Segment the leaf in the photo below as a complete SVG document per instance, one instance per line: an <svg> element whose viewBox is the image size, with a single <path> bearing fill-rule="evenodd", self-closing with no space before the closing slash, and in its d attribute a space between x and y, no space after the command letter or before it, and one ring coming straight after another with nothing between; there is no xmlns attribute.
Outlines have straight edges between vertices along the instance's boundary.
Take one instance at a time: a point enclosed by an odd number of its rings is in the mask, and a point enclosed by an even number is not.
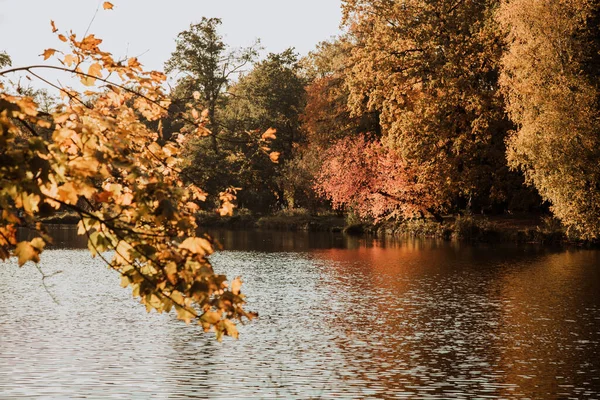
<svg viewBox="0 0 600 400"><path fill-rule="evenodd" d="M59 40L64 41L62 42L67 42L67 38L62 34L59 34L58 36Z"/></svg>
<svg viewBox="0 0 600 400"><path fill-rule="evenodd" d="M39 260L39 250L35 247L29 242L25 241L18 243L13 253L18 257L18 261L19 267L23 266L27 261L32 261L38 264Z"/></svg>
<svg viewBox="0 0 600 400"><path fill-rule="evenodd" d="M270 158L273 163L278 163L279 155L280 157L280 152L271 152L269 155Z"/></svg>
<svg viewBox="0 0 600 400"><path fill-rule="evenodd" d="M55 22L52 20L50 21L52 29L52 33L54 33L58 31L58 30L55 25Z"/></svg>
<svg viewBox="0 0 600 400"><path fill-rule="evenodd" d="M211 311L207 311L200 317L201 321L203 321L213 325L220 321L221 319L221 314L216 312Z"/></svg>
<svg viewBox="0 0 600 400"><path fill-rule="evenodd" d="M201 256L212 254L213 250L211 243L207 240L203 238L194 237L190 237L185 240L179 246L180 249L184 249L190 251L191 253L198 254L203 255Z"/></svg>
<svg viewBox="0 0 600 400"><path fill-rule="evenodd" d="M276 139L276 134L275 136L276 131L277 130L273 128L269 128L261 136L263 140L271 139L272 140Z"/></svg>
<svg viewBox="0 0 600 400"><path fill-rule="evenodd" d="M198 91L194 91L193 93L193 97L195 100L199 100L200 98L200 92Z"/></svg>
<svg viewBox="0 0 600 400"><path fill-rule="evenodd" d="M48 59L56 53L56 50L50 48L45 50L42 55L44 58L44 60L46 60Z"/></svg>
<svg viewBox="0 0 600 400"><path fill-rule="evenodd" d="M231 292L236 295L238 295L240 294L240 290L242 285L242 281L240 277L238 277L234 279L231 284Z"/></svg>
<svg viewBox="0 0 600 400"><path fill-rule="evenodd" d="M226 319L223 322L227 335L232 337L236 339L238 339L239 335L239 333L235 324L231 321Z"/></svg>
<svg viewBox="0 0 600 400"><path fill-rule="evenodd" d="M112 10L114 6L112 3L106 1L106 2L103 3L103 9L108 10Z"/></svg>

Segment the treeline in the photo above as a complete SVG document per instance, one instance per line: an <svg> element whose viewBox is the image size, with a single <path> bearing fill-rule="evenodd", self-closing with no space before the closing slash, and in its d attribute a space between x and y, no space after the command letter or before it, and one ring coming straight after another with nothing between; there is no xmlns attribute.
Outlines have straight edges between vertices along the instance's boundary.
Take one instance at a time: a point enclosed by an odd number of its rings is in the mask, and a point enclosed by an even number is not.
<svg viewBox="0 0 600 400"><path fill-rule="evenodd" d="M322 43L306 57L299 59L292 49L257 60L259 45L232 51L218 33L219 19L204 19L179 35L176 49L165 68L180 77L172 95L174 109L192 102L206 107L210 134L189 144L185 174L210 193L219 193L229 187L239 187L238 206L258 213L285 208L303 207L314 211L329 207L342 208L364 217L387 218L435 217L463 210L488 213L552 211L571 232L588 239L600 236L600 134L598 120L599 1L539 0L496 1L440 0L345 0L343 4L345 35ZM165 133L179 131L184 123L175 117L163 125ZM276 137L266 149L260 139L273 134L274 127Z"/></svg>

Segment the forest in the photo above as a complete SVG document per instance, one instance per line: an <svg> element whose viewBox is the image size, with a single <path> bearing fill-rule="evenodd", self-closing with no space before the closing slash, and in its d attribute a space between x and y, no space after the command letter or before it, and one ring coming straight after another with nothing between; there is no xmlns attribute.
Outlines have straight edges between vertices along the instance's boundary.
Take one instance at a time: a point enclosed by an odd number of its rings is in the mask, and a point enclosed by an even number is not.
<svg viewBox="0 0 600 400"><path fill-rule="evenodd" d="M102 258L105 249L117 252L107 263L122 275L122 286L131 288L147 307L162 312L175 308L181 320L195 320L220 335L238 336L232 320L255 316L242 308L241 281L213 273L208 257L217 245L199 232L205 215L268 215L297 209L312 214L345 214L366 222L419 220L444 221L444 216L468 213L482 215L551 214L573 239L593 241L600 237L600 127L599 78L600 3L592 0L436 0L346 0L342 2L344 34L321 43L309 54L301 57L293 48L261 57L260 42L246 48L233 48L224 41L218 18L203 18L178 35L175 49L161 71L146 71L137 59L118 60L101 48L102 40L91 34L81 37L50 24L58 45L43 52L44 65L12 66L9 54L0 53L0 181L0 259L17 256L20 264L36 260L50 239L43 228L46 220L65 209L78 217L80 234L88 235L90 252ZM44 69L58 69L86 90L49 83L50 91L12 85L5 78L20 71L43 83ZM18 242L17 227L27 227L40 233L40 238ZM174 87L165 86L167 74L178 79ZM104 11L109 12L114 5L105 1Z"/></svg>

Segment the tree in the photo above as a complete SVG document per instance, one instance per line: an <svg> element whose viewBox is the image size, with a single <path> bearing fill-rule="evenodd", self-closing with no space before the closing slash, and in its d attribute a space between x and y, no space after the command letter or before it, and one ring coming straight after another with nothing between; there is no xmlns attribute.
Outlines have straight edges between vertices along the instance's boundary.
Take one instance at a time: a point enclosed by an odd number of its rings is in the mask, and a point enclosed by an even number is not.
<svg viewBox="0 0 600 400"><path fill-rule="evenodd" d="M11 66L12 64L11 58L10 57L6 52L2 51L1 53L0 51L0 68L7 66Z"/></svg>
<svg viewBox="0 0 600 400"><path fill-rule="evenodd" d="M222 116L224 126L230 140L230 148L236 148L235 152L240 154L237 158L243 161L239 166L241 175L239 185L244 188L239 198L247 204L255 204L260 211L287 203L293 203L294 191L282 177L282 169L292 157L298 143L303 139L300 124L300 114L304 108L305 96L304 86L305 82L301 76L297 56L291 48L277 54L271 53L262 61L256 64L248 74L242 76L237 83L229 89L230 98ZM261 155L260 146L248 142L249 138L264 132L276 133L269 147L271 159L267 159Z"/></svg>
<svg viewBox="0 0 600 400"><path fill-rule="evenodd" d="M509 174L505 159L504 138L511 125L504 113L503 99L498 90L498 69L503 47L492 13L498 1L414 0L403 1L381 0L345 0L343 4L344 18L352 43L352 68L346 79L350 92L349 103L351 111L357 115L371 110L380 113L383 145L397 154L409 168L421 171L413 183L426 186L435 181L438 197L434 204L443 205L438 212L471 199L484 205L504 198L508 193L501 193L502 184L509 178L520 184L518 174Z"/></svg>
<svg viewBox="0 0 600 400"><path fill-rule="evenodd" d="M554 214L575 233L586 239L600 237L600 127L597 122L600 115L598 82L600 77L600 57L598 53L600 33L600 3L592 0L570 0L558 1L536 0L502 1L497 16L507 35L508 48L502 59L503 68L501 82L507 101L507 110L517 127L508 139L508 159L511 166L523 170L528 183L536 187L543 198L551 202Z"/></svg>
<svg viewBox="0 0 600 400"><path fill-rule="evenodd" d="M368 132L380 134L377 112L366 112L359 115L352 115L351 110L348 105L350 93L347 82L348 76L352 68L351 52L353 47L351 41L344 36L335 40L322 42L318 45L316 50L310 53L303 61L303 65L309 80L306 90L307 94L306 106L302 116L302 125L311 147L316 146L325 149L331 145L337 140L350 135L355 135Z"/></svg>
<svg viewBox="0 0 600 400"><path fill-rule="evenodd" d="M159 133L149 128L147 122L165 119L170 100L163 90L165 75L155 71L144 71L137 59L115 60L111 54L100 49L101 40L90 34L79 40L76 35L59 33L52 21L52 28L65 48L44 50L44 59L55 57L59 65L42 64L8 69L0 72L1 77L20 71L49 84L61 93L62 101L51 113L40 113L38 105L29 95L10 95L3 85L0 89L0 260L16 255L20 266L29 261L38 262L45 245L51 242L44 225L44 218L62 207L77 213L80 219L79 234L87 235L90 252L106 261L109 266L121 274L123 287L129 286L148 311L167 312L175 308L179 320L196 321L206 330L215 329L219 340L224 334L237 337L238 333L233 320L254 315L243 310L244 297L240 290L241 281L235 278L228 287L225 276L216 274L207 258L214 250L210 237L198 235L195 213L206 194L197 186L183 182L179 172L179 155L192 135L174 135L172 141L159 145ZM84 93L44 80L43 71L52 69L77 76L87 89ZM17 241L16 227L26 227L40 235L31 241ZM223 211L231 211L230 197L223 196ZM204 129L205 120L199 118L194 121L199 132ZM107 250L115 251L112 260L105 259ZM52 131L48 137L39 133L44 129Z"/></svg>
<svg viewBox="0 0 600 400"><path fill-rule="evenodd" d="M213 149L218 153L217 136L220 128L217 116L217 109L224 99L223 95L233 75L241 73L243 67L254 60L257 56L258 44L244 49L231 49L223 42L223 38L218 32L218 27L222 23L220 19L203 17L200 23L190 25L189 29L180 33L176 40L176 48L169 60L164 64L166 73L177 72L182 75L179 79L173 96L174 100L185 103L195 100L199 101L207 111L208 122L207 127L210 131ZM197 92L199 96L193 97L193 92Z"/></svg>
<svg viewBox="0 0 600 400"><path fill-rule="evenodd" d="M422 173L418 168L408 166L398 154L384 147L378 140L360 135L341 139L326 151L323 164L317 177L317 190L331 201L335 208L349 207L360 216L378 219L387 218L408 218L427 213L435 213L435 209L440 207L439 200L440 196L436 193L438 189L433 182L419 183L418 176Z"/></svg>

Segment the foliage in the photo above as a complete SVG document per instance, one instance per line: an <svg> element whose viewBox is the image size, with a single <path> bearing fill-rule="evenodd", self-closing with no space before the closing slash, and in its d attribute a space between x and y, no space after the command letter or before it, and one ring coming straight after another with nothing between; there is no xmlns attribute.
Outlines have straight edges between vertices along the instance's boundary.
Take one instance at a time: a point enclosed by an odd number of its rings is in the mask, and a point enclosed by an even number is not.
<svg viewBox="0 0 600 400"><path fill-rule="evenodd" d="M518 127L509 139L508 157L511 167L523 169L528 183L536 187L544 199L552 202L552 211L571 231L586 239L600 237L600 137L598 95L600 57L597 51L599 44L599 6L597 1L578 1L516 0L503 1L498 11L498 19L507 34L508 49L503 57L502 87L507 99L507 110Z"/></svg>
<svg viewBox="0 0 600 400"><path fill-rule="evenodd" d="M302 115L303 129L311 146L317 146L321 148L327 148L337 140L350 135L355 135L368 132L375 133L379 132L378 118L377 113L364 113L359 116L352 115L348 104L350 92L346 81L351 68L351 52L353 47L348 38L342 37L335 40L320 43L315 51L311 52L308 57L302 60L305 72L309 79L309 83L306 88L307 96L306 106Z"/></svg>
<svg viewBox="0 0 600 400"><path fill-rule="evenodd" d="M440 197L433 182L421 180L422 173L418 168L408 166L400 154L389 150L377 140L372 140L362 135L356 137L342 139L327 150L322 168L317 180L317 190L329 199L335 208L348 207L361 216L370 216L377 219L386 218L402 218L433 213L443 205L436 202Z"/></svg>
<svg viewBox="0 0 600 400"><path fill-rule="evenodd" d="M12 61L10 57L7 53L2 51L1 53L0 51L0 68L7 66L11 66L12 65Z"/></svg>
<svg viewBox="0 0 600 400"><path fill-rule="evenodd" d="M256 211L265 211L283 206L294 201L294 188L287 179L282 179L282 172L292 157L297 145L302 139L299 116L304 107L304 80L300 75L297 57L292 48L277 54L271 53L248 73L244 75L229 90L230 97L222 114L224 133L228 139L227 149L233 154L232 160L240 160L232 170L238 171L239 186L244 188L239 197L240 204ZM261 154L265 151L264 144L257 143L254 138L261 135L265 139L272 139L269 143L270 158L266 158Z"/></svg>
<svg viewBox="0 0 600 400"><path fill-rule="evenodd" d="M0 96L0 259L17 256L20 266L29 261L38 262L43 249L51 241L41 219L60 209L68 209L80 215L79 233L87 236L90 253L106 260L110 267L120 273L123 287L131 287L133 293L149 311L166 312L175 309L178 318L187 322L196 321L206 330L215 329L218 340L224 335L238 336L233 320L254 315L243 310L244 296L240 291L241 280L235 279L228 288L225 276L214 273L208 258L214 247L210 237L196 235L197 227L194 215L206 193L194 184L184 184L179 173L181 150L192 137L205 132L205 118L195 118L196 130L187 135L175 134L172 141L164 142L158 132L149 128L149 122L160 123L167 115L169 100L163 91L164 73L144 70L137 59L115 60L111 54L100 49L101 40L92 34L80 39L73 33L60 34L52 21L52 27L65 49L46 49L44 59L55 58L60 65L47 64L4 70L0 77L21 70L60 89L62 100L51 113L41 113L35 101L28 95L10 95L2 85ZM51 69L75 75L88 89L81 93L69 87L59 87L44 79L41 73ZM27 227L40 235L31 241L17 241L17 227ZM221 212L231 212L231 194L223 194ZM104 258L109 249L115 254L110 261ZM191 115L201 115L197 110L190 110Z"/></svg>
<svg viewBox="0 0 600 400"><path fill-rule="evenodd" d="M166 73L177 72L180 76L173 97L176 104L184 104L195 101L203 105L207 111L208 127L211 133L212 144L214 151L218 153L217 136L220 128L217 116L217 110L224 100L224 92L233 76L240 73L244 67L256 58L259 44L243 49L230 49L223 41L223 37L219 34L218 29L222 22L219 18L203 18L200 23L190 25L189 29L181 32L176 39L176 48L169 60L164 64Z"/></svg>
<svg viewBox="0 0 600 400"><path fill-rule="evenodd" d="M382 143L402 158L408 168L420 168L419 182L431 182L436 189L435 205L457 204L470 198L480 201L482 205L496 201L505 201L507 194L501 185L509 179L520 185L518 174L508 174L504 152L504 137L511 126L504 113L503 100L497 89L499 61L503 48L492 12L497 0L475 1L442 0L438 1L414 0L399 2L384 0L347 0L343 2L344 19L352 42L351 71L347 73L346 82L350 90L349 103L352 112L357 115L369 111L379 112L382 131Z"/></svg>

